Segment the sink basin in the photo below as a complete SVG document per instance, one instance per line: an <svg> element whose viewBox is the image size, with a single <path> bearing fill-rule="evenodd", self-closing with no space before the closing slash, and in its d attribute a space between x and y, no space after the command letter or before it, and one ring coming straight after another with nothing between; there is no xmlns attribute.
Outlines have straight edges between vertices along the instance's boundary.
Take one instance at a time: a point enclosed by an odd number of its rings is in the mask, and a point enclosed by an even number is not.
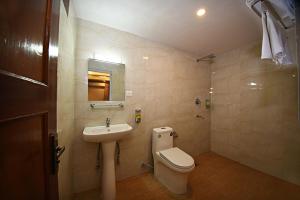
<svg viewBox="0 0 300 200"><path fill-rule="evenodd" d="M130 125L126 124L117 124L115 125L110 125L110 127L103 126L87 127L84 129L83 133L83 137L85 141L90 142L94 142L98 143L103 142L109 142L118 140L125 136L129 134L132 129L132 128Z"/></svg>
<svg viewBox="0 0 300 200"><path fill-rule="evenodd" d="M83 133L83 139L88 142L101 143L102 151L102 175L101 179L102 183L102 200L115 200L116 196L116 189L115 166L115 158L114 160L115 152L116 140L118 140L129 134L132 129L131 125L125 124L117 124L113 125L110 125L110 127L102 126L89 127L85 127Z"/></svg>

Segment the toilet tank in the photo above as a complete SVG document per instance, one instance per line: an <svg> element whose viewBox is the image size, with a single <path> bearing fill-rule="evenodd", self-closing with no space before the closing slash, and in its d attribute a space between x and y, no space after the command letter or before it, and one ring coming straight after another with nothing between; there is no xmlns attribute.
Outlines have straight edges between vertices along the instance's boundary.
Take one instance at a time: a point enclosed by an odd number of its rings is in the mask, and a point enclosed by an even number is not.
<svg viewBox="0 0 300 200"><path fill-rule="evenodd" d="M161 127L159 128L155 128L153 129L152 140L152 153L166 149L172 148L173 146L173 137L171 134L173 131L173 129L169 127Z"/></svg>

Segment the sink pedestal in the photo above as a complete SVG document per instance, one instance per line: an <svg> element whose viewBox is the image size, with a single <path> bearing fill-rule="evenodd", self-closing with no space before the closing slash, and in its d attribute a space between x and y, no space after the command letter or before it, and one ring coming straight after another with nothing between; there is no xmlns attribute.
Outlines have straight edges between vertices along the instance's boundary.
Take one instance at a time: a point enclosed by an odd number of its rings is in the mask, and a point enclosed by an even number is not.
<svg viewBox="0 0 300 200"><path fill-rule="evenodd" d="M83 131L83 139L88 142L98 143L102 143L102 181L101 179L102 185L102 194L103 200L115 200L116 196L116 184L115 179L116 181L115 172L115 151L116 141L120 140L131 133L132 127L127 124L115 124L108 127L104 126L85 127Z"/></svg>
<svg viewBox="0 0 300 200"><path fill-rule="evenodd" d="M103 200L115 200L116 194L116 190L115 171L115 149L116 141L112 141L114 142L102 142L102 149L103 159L102 163L103 167L102 176L102 190Z"/></svg>

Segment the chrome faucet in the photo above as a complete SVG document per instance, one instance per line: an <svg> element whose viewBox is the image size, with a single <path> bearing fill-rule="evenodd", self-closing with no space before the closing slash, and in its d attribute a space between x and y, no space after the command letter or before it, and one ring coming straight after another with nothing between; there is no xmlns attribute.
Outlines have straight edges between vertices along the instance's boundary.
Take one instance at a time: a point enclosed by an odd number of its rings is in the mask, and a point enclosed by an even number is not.
<svg viewBox="0 0 300 200"><path fill-rule="evenodd" d="M106 127L110 127L111 119L110 118L106 118Z"/></svg>

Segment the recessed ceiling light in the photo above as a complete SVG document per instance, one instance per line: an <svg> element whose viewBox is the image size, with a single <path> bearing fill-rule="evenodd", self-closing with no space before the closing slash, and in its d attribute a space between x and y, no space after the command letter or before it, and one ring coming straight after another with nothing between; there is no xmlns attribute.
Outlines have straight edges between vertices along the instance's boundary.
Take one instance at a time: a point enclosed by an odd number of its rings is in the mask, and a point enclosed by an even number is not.
<svg viewBox="0 0 300 200"><path fill-rule="evenodd" d="M205 15L206 11L204 8L202 8L197 11L197 15L200 16L200 17Z"/></svg>
<svg viewBox="0 0 300 200"><path fill-rule="evenodd" d="M145 60L148 60L150 58L147 56L143 56L144 61Z"/></svg>
<svg viewBox="0 0 300 200"><path fill-rule="evenodd" d="M256 82L251 82L247 85L254 86L258 85L257 84Z"/></svg>

